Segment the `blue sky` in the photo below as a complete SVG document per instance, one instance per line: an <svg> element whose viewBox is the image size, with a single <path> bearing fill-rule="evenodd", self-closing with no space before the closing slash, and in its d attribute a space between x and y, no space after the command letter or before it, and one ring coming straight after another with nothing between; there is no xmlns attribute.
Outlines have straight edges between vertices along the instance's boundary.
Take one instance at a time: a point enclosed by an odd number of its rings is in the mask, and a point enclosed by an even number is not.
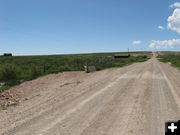
<svg viewBox="0 0 180 135"><path fill-rule="evenodd" d="M171 0L135 0L131 1L123 0L28 0L0 0L0 54L7 52L11 52L16 55L52 54L88 53L93 52L98 52L127 51L128 47L131 51L166 50L176 50L180 51L180 7L177 3L173 5L172 4L179 1Z"/></svg>

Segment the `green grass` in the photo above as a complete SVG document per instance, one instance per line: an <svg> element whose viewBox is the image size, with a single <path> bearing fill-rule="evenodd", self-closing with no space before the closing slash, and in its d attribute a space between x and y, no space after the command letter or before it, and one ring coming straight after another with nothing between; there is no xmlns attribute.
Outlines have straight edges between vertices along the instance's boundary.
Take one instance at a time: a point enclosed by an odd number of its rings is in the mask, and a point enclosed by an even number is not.
<svg viewBox="0 0 180 135"><path fill-rule="evenodd" d="M132 56L128 58L124 58L114 59L113 57L109 57L107 56L111 56L115 53L95 53L93 54L88 54L66 55L57 55L35 56L20 56L6 57L0 56L0 82L5 82L4 86L0 87L0 92L1 92L15 85L19 84L19 82L30 80L34 79L41 76L49 74L62 72L67 71L83 71L85 65L95 65L97 70L102 70L107 68L116 67L120 67L131 64L137 62L143 62L149 59L145 56Z"/></svg>
<svg viewBox="0 0 180 135"><path fill-rule="evenodd" d="M4 85L0 87L0 93L12 87L13 86L6 85Z"/></svg>
<svg viewBox="0 0 180 135"><path fill-rule="evenodd" d="M170 54L163 54L165 55L160 55L159 58L161 59L158 59L162 62L166 62L164 63L170 62L172 66L177 67L179 70L180 68L180 55Z"/></svg>

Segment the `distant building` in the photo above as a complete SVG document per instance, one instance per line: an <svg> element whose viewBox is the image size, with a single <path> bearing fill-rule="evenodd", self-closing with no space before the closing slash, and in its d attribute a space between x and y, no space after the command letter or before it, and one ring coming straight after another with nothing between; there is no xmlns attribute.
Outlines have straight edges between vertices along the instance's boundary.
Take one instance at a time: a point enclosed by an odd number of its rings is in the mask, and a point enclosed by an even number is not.
<svg viewBox="0 0 180 135"><path fill-rule="evenodd" d="M116 54L115 53L114 58L126 58L130 57L130 54Z"/></svg>
<svg viewBox="0 0 180 135"><path fill-rule="evenodd" d="M3 56L12 56L12 53L4 53Z"/></svg>

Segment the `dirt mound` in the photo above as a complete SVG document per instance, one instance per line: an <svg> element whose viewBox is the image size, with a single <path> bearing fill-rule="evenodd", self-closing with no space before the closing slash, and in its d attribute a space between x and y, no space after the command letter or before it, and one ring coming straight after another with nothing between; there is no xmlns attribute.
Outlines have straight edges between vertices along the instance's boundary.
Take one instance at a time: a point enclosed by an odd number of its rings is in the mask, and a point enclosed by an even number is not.
<svg viewBox="0 0 180 135"><path fill-rule="evenodd" d="M30 98L35 95L39 95L41 92L42 91L48 90L48 88L50 88L54 85L59 81L59 85L66 85L70 82L69 81L71 82L71 79L84 74L83 72L63 72L65 73L53 74L47 75L34 80L25 82L19 85L12 88L1 93L0 94L0 109L5 109L9 106L16 105L20 102L24 100L28 100Z"/></svg>

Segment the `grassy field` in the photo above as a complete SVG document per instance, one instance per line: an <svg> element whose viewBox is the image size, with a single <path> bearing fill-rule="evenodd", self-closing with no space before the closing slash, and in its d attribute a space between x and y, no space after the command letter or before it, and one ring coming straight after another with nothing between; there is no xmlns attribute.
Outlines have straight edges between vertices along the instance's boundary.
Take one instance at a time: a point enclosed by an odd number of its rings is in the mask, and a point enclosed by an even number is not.
<svg viewBox="0 0 180 135"><path fill-rule="evenodd" d="M131 64L135 62L143 62L147 60L147 56L149 56L151 52L145 52L143 53L137 52L132 54L132 56L128 58L124 58L114 59L113 56L114 53L99 53L89 54L67 55L58 55L36 56L19 56L7 57L1 56L0 59L0 80L1 84L0 91L1 92L15 85L19 84L24 81L31 80L41 76L53 73L57 73L67 71L83 71L85 65L92 65L96 66L97 70L100 70L113 67L120 67ZM133 54L135 55L134 57Z"/></svg>
<svg viewBox="0 0 180 135"><path fill-rule="evenodd" d="M158 55L159 60L162 62L169 63L167 62L171 63L171 65L178 68L179 70L180 68L180 52L159 52Z"/></svg>

